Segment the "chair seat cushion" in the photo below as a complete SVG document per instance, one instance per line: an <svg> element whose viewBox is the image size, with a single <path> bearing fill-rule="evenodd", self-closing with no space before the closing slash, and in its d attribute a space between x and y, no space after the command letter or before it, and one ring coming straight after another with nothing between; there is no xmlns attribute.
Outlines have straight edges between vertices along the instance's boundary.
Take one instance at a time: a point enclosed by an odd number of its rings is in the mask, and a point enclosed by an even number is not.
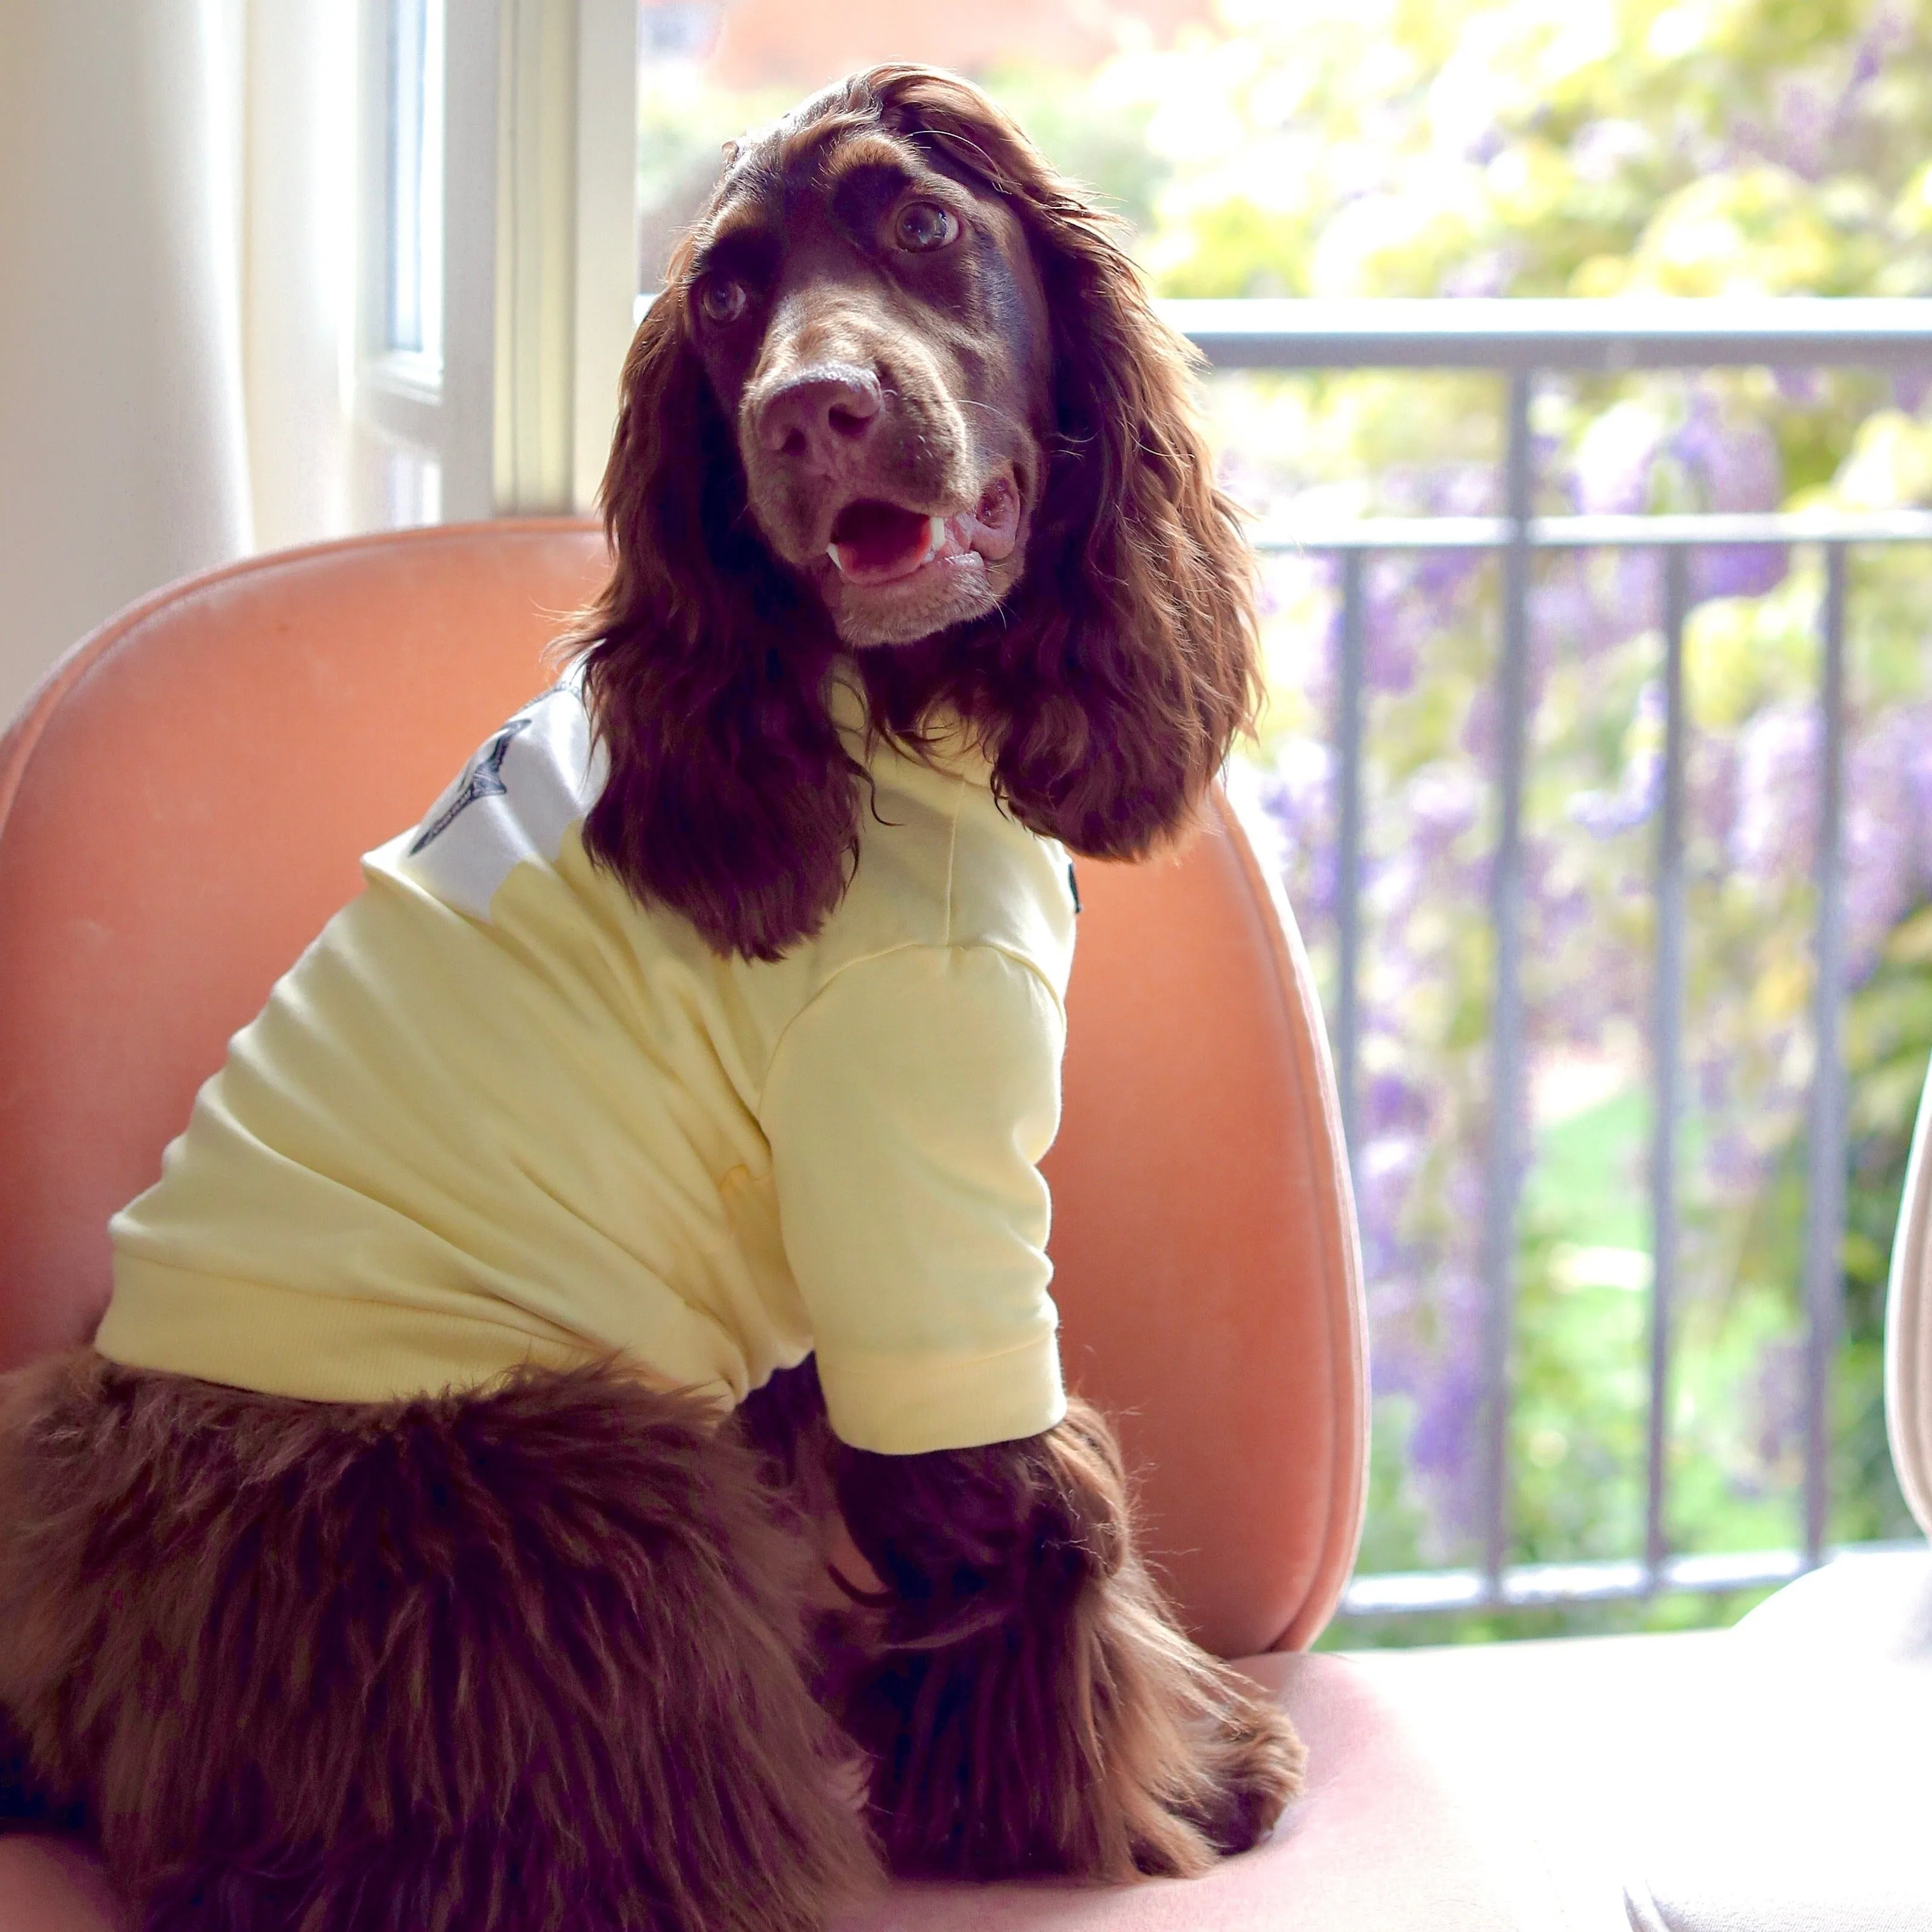
<svg viewBox="0 0 1932 1932"><path fill-rule="evenodd" d="M1402 1702L1382 1688L1376 1671L1341 1656L1304 1654L1246 1659L1240 1666L1282 1696L1310 1749L1310 1786L1267 1844L1192 1881L1155 1881L1114 1890L1042 1884L897 1886L882 1900L842 1922L838 1932L1546 1932L1566 1922L1540 1868L1499 1847L1475 1794L1458 1785L1454 1766L1408 1723Z"/></svg>
<svg viewBox="0 0 1932 1932"><path fill-rule="evenodd" d="M1625 1897L1636 1932L1932 1932L1932 1552L1913 1551L1843 1558L1778 1593L1730 1634L1708 1684L1678 1718Z"/></svg>
<svg viewBox="0 0 1932 1932"><path fill-rule="evenodd" d="M1244 1667L1282 1696L1311 1749L1310 1786L1268 1844L1193 1882L1158 1881L1115 1890L1042 1884L895 1886L880 1900L846 1917L837 1932L1262 1932L1291 1924L1296 1932L1545 1932L1565 1922L1534 1864L1498 1856L1494 1839L1448 1766L1415 1734L1372 1670L1336 1656L1298 1654L1250 1660ZM8 1932L128 1932L133 1915L118 1917L98 1868L74 1847L55 1838L0 1839L0 1926Z"/></svg>
<svg viewBox="0 0 1932 1932"><path fill-rule="evenodd" d="M136 1915L112 1893L92 1856L69 1841L49 1836L22 1835L0 1838L0 1926L9 1932L133 1932Z"/></svg>

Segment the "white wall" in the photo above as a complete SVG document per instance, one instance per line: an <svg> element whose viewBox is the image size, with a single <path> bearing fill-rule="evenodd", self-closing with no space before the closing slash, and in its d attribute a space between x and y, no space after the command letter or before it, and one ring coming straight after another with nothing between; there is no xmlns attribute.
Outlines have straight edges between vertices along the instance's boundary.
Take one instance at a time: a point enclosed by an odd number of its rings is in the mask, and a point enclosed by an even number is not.
<svg viewBox="0 0 1932 1932"><path fill-rule="evenodd" d="M228 15L220 0L0 0L0 720L67 646L126 602L172 578L244 553L252 543L241 367L233 98L225 84Z"/></svg>
<svg viewBox="0 0 1932 1932"><path fill-rule="evenodd" d="M265 550L340 535L379 519L358 514L351 477L356 459L350 417L356 268L356 12L352 0L247 0L243 95L242 358L254 540Z"/></svg>

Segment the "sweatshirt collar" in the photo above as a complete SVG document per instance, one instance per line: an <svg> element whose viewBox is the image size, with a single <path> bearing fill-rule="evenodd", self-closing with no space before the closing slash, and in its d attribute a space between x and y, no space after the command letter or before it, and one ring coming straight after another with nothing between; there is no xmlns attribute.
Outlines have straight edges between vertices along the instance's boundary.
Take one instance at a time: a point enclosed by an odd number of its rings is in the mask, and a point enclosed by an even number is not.
<svg viewBox="0 0 1932 1932"><path fill-rule="evenodd" d="M905 743L886 737L868 750L868 707L862 683L854 668L842 662L834 666L827 695L828 712L852 754L862 764L874 765L884 758L895 758L902 764L930 769L988 788L992 781L992 763L979 736L950 706L937 706L928 714L918 740Z"/></svg>

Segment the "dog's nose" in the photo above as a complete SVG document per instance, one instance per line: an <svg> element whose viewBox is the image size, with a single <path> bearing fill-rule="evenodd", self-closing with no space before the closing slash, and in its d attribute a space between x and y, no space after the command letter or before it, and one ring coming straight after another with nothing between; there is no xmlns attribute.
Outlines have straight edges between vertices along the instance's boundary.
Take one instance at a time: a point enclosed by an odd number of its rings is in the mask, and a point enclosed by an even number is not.
<svg viewBox="0 0 1932 1932"><path fill-rule="evenodd" d="M854 365L830 364L808 368L785 380L760 400L757 410L757 434L761 447L776 455L805 462L814 469L835 470L861 448L881 418L883 392L876 374Z"/></svg>

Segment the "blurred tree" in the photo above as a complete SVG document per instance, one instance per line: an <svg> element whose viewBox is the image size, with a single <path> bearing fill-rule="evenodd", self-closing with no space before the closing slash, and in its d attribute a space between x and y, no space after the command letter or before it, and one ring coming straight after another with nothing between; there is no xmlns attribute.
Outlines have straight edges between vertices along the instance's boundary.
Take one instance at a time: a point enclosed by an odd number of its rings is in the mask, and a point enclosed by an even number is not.
<svg viewBox="0 0 1932 1932"><path fill-rule="evenodd" d="M1196 296L1932 292L1932 226L1924 134L1932 123L1932 13L1916 0L1308 0L1290 10L1257 0L1225 0L1225 33L1115 63L1094 83L1099 99L1149 111L1149 142L1168 172L1146 259L1168 293Z"/></svg>

